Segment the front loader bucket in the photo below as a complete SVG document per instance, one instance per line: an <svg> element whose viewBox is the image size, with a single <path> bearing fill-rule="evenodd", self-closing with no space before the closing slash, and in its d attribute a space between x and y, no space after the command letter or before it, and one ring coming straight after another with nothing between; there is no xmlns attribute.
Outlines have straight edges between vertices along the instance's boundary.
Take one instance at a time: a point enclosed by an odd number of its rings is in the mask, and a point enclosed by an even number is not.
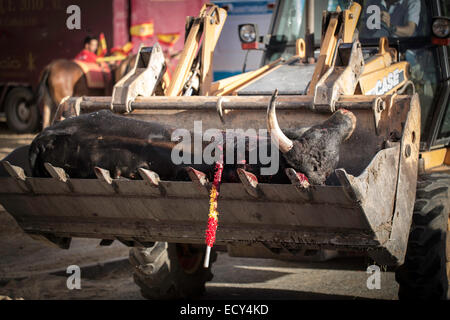
<svg viewBox="0 0 450 320"><path fill-rule="evenodd" d="M218 206L220 213L216 244L221 245L244 246L261 245L272 250L286 250L292 253L305 248L365 251L380 264L397 265L403 262L414 202L420 134L420 114L418 96L360 97L341 97L335 107L345 107L353 112L357 118L357 126L353 135L343 146L336 175L338 179L336 185L311 186L305 187L295 181L295 172L291 184L272 184L258 183L250 173L240 172L241 183L222 183ZM26 232L34 237L43 238L66 248L71 237L83 237L114 240L140 245L155 241L203 244L209 205L208 191L211 185L199 172L191 172L192 182L160 181L156 173L141 170L142 180L111 179L108 172L98 167L98 179L70 179L63 171L48 164L47 168L52 178L35 178L27 176L24 170L11 162L3 162L9 176L0 178L0 202ZM217 103L209 103L218 97L183 97L185 103L183 109L173 100L154 97L134 103L132 112L123 116L156 121L176 125L191 123L195 120L203 120L203 128L265 128L265 110L269 97L228 97L222 114L223 124L217 114ZM313 110L310 98L303 96L280 96L278 104L278 119L283 128L316 125L330 115ZM77 100L81 112L110 107L110 102L102 98L86 98L84 104ZM150 101L159 101L159 106L152 105Z"/></svg>

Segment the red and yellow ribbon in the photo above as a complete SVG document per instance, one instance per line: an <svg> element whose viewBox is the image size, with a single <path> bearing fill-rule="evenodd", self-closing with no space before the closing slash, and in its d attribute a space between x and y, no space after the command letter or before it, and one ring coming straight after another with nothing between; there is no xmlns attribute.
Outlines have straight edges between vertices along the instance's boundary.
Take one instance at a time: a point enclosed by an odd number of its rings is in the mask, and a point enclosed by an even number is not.
<svg viewBox="0 0 450 320"><path fill-rule="evenodd" d="M207 268L209 267L209 258L211 249L215 243L216 237L216 233L218 226L218 216L219 214L217 210L218 204L218 199L223 170L224 169L223 158L223 152L222 152L220 160L216 162L215 172L214 179L210 193L210 203L208 219L208 226L206 232L206 239L205 239L207 247L206 248L204 267Z"/></svg>

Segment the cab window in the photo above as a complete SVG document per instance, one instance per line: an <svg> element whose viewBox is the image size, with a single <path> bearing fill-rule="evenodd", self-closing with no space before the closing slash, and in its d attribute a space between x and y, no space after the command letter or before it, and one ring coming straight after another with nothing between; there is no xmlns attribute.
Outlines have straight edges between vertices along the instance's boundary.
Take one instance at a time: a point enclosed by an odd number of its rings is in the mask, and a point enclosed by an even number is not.
<svg viewBox="0 0 450 320"><path fill-rule="evenodd" d="M360 1L363 7L359 25L359 35L360 39L365 39L385 37L392 38L409 38L430 36L431 28L431 19L427 5L426 0L367 0L365 1Z"/></svg>

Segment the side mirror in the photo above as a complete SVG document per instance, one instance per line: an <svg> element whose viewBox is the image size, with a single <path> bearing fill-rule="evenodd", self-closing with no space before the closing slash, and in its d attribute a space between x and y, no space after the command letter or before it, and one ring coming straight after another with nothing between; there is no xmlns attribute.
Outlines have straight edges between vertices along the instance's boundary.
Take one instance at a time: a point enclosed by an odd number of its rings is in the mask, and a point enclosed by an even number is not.
<svg viewBox="0 0 450 320"><path fill-rule="evenodd" d="M238 26L238 28L239 38L241 42L241 46L243 50L257 50L258 48L258 42L259 38L258 33L258 29L256 24L242 24Z"/></svg>
<svg viewBox="0 0 450 320"><path fill-rule="evenodd" d="M448 17L439 16L437 17L433 17L432 28L433 37L432 38L432 42L433 44L445 46L450 44L450 18Z"/></svg>

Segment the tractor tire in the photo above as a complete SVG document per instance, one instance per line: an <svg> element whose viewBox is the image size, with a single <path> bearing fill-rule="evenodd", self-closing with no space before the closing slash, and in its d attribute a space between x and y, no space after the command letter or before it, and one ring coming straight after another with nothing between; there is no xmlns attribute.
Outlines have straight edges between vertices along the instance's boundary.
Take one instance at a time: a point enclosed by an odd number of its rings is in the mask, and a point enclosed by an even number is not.
<svg viewBox="0 0 450 320"><path fill-rule="evenodd" d="M450 246L449 223L450 201L450 174L442 173L434 173L420 176L418 180L413 217L404 264L396 270L396 279L399 284L399 299L403 300L416 299L424 300L447 299L448 290Z"/></svg>
<svg viewBox="0 0 450 320"><path fill-rule="evenodd" d="M132 248L130 251L129 260L134 268L134 281L140 288L142 296L147 299L154 300L163 300L193 298L201 296L205 291L205 283L213 278L211 270L211 266L217 257L217 252L211 251L209 268L203 268L204 251L199 248L184 244L176 244L164 242L155 242L154 246L147 248Z"/></svg>
<svg viewBox="0 0 450 320"><path fill-rule="evenodd" d="M8 127L12 131L18 133L29 133L36 132L40 123L39 111L36 105L31 104L33 100L33 93L28 89L24 87L18 87L11 90L7 95L5 101L5 113Z"/></svg>

